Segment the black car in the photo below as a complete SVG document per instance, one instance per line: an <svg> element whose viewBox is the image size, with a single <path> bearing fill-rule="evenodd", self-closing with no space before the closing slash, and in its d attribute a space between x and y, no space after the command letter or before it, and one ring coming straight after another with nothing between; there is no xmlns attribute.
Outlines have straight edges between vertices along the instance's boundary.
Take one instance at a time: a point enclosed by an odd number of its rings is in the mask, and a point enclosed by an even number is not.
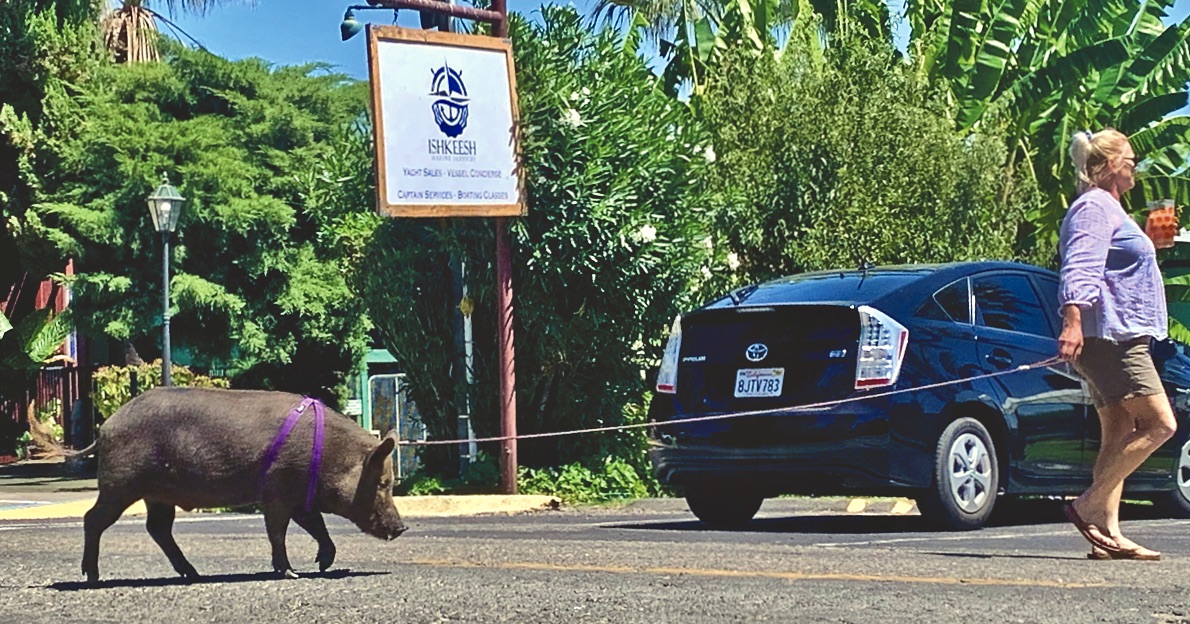
<svg viewBox="0 0 1190 624"><path fill-rule="evenodd" d="M905 495L916 499L922 515L947 528L970 529L984 525L999 498L1040 495L1076 495L1089 486L1099 444L1099 421L1084 381L1068 364L1057 362L1026 370L1014 370L1055 357L1060 324L1056 273L1020 263L973 262L807 273L740 289L676 319L659 374L649 417L656 422L651 458L659 480L682 490L694 515L711 526L730 527L749 522L765 498L786 494ZM1179 421L1179 433L1138 469L1125 485L1129 498L1150 497L1177 516L1190 515L1190 445L1183 425L1190 414L1190 360L1173 342L1154 344L1154 357Z"/></svg>

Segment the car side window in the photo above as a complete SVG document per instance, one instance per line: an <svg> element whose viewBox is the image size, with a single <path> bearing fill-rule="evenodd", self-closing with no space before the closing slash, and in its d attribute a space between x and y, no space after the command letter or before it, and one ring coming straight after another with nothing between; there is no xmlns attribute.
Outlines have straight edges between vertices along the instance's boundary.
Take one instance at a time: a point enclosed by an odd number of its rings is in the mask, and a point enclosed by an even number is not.
<svg viewBox="0 0 1190 624"><path fill-rule="evenodd" d="M1051 331L1050 335L1056 338L1061 333L1062 321L1058 297L1058 280L1052 276L1044 275L1035 275L1035 281L1041 296L1043 314L1050 321Z"/></svg>
<svg viewBox="0 0 1190 624"><path fill-rule="evenodd" d="M1052 337L1052 332L1037 296L1029 280L1025 275L1015 274L996 274L972 278L976 310L976 325L1025 333L1041 336Z"/></svg>
<svg viewBox="0 0 1190 624"><path fill-rule="evenodd" d="M917 312L918 316L934 320L947 320L970 325L970 307L968 278L964 277L940 289L924 302Z"/></svg>

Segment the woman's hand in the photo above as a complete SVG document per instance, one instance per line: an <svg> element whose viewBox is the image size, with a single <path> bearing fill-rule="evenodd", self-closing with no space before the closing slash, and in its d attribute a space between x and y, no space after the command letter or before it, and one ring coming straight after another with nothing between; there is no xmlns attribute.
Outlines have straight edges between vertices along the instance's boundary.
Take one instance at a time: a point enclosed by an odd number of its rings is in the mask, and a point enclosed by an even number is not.
<svg viewBox="0 0 1190 624"><path fill-rule="evenodd" d="M1077 359L1081 353L1083 345L1083 337L1081 327L1077 327L1065 326L1058 339L1059 347L1059 357L1064 361L1071 362Z"/></svg>
<svg viewBox="0 0 1190 624"><path fill-rule="evenodd" d="M1063 361L1071 362L1077 359L1081 353L1084 341L1083 337L1081 317L1081 310L1076 304L1063 305L1063 328L1058 340L1059 351L1058 355Z"/></svg>

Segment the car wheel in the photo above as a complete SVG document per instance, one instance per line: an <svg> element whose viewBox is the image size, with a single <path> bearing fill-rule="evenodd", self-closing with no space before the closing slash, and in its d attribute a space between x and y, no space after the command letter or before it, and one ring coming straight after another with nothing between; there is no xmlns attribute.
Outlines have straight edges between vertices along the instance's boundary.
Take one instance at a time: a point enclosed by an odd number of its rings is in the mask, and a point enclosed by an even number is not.
<svg viewBox="0 0 1190 624"><path fill-rule="evenodd" d="M993 442L986 428L974 418L960 418L949 425L941 434L936 451L933 484L917 500L919 510L926 520L939 527L952 530L970 530L982 527L990 516L997 497L999 469Z"/></svg>
<svg viewBox="0 0 1190 624"><path fill-rule="evenodd" d="M1174 474L1175 488L1170 492L1154 501L1167 516L1178 518L1190 518L1190 437L1180 447L1179 455Z"/></svg>
<svg viewBox="0 0 1190 624"><path fill-rule="evenodd" d="M760 496L743 494L705 493L687 492L686 501L691 511L701 522L710 527L718 529L729 529L740 528L751 520L762 505L764 499Z"/></svg>

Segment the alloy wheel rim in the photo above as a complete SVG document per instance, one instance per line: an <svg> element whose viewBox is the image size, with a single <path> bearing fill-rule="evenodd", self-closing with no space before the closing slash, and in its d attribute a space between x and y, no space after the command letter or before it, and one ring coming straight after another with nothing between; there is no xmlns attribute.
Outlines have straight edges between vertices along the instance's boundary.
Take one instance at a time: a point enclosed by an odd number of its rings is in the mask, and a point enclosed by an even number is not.
<svg viewBox="0 0 1190 624"><path fill-rule="evenodd" d="M948 455L948 465L949 487L954 503L964 512L975 513L983 509L988 501L991 489L992 475L992 459L987 447L979 437L969 433L964 433L956 438L950 447ZM1187 488L1190 488L1190 463L1187 464ZM1184 449L1183 460L1187 459L1186 455L1190 449Z"/></svg>
<svg viewBox="0 0 1190 624"><path fill-rule="evenodd" d="M1178 489L1181 496L1186 500L1190 501L1190 438L1181 447L1176 475Z"/></svg>

